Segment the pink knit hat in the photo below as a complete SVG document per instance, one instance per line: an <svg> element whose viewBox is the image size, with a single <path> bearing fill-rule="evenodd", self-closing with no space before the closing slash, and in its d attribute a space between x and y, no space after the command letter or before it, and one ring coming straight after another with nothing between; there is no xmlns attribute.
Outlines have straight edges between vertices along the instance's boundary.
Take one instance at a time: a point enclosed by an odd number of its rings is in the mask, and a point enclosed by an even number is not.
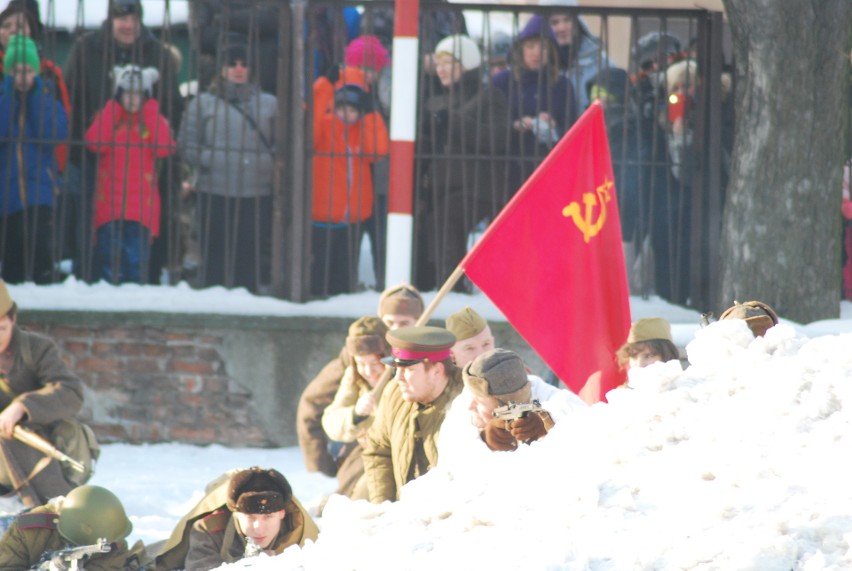
<svg viewBox="0 0 852 571"><path fill-rule="evenodd" d="M349 43L345 50L345 62L347 66L371 68L378 72L382 70L389 62L389 55L387 50L381 44L377 37L369 35L360 36Z"/></svg>

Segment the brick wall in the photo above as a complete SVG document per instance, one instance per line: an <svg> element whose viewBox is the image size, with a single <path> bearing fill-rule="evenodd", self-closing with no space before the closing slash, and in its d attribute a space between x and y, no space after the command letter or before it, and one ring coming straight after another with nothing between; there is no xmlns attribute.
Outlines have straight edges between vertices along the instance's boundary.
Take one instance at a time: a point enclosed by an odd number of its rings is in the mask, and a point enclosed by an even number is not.
<svg viewBox="0 0 852 571"><path fill-rule="evenodd" d="M213 442L238 445L266 445L270 443L252 410L251 393L228 376L221 352L223 336L189 331L175 332L142 326L73 327L65 325L31 324L26 328L44 333L56 341L67 363L79 376L87 388L86 408L80 416L94 428L100 440L135 442L176 441L207 444Z"/></svg>

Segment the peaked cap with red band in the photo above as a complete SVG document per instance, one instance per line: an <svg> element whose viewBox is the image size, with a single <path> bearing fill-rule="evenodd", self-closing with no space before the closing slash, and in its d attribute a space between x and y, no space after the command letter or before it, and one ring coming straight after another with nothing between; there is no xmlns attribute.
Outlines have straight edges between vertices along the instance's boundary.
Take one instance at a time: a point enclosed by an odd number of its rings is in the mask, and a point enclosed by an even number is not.
<svg viewBox="0 0 852 571"><path fill-rule="evenodd" d="M412 326L389 331L385 337L391 346L391 356L382 360L384 364L400 367L411 366L421 362L438 362L450 357L450 348L454 345L456 338L454 334L444 328L428 326Z"/></svg>

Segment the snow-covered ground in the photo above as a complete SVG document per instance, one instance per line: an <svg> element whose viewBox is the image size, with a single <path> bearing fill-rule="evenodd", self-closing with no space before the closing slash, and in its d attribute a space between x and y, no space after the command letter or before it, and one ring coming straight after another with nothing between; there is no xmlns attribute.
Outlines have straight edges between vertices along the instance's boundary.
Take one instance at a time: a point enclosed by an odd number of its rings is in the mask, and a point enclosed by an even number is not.
<svg viewBox="0 0 852 571"><path fill-rule="evenodd" d="M319 540L303 549L292 548L277 558L262 557L237 564L262 569L504 569L635 570L682 569L835 570L852 568L852 508L847 469L852 448L852 303L841 303L841 319L803 325L783 321L762 339L753 339L743 322L721 322L700 330L697 313L659 301L634 298L630 301L634 318L657 315L672 320L677 344L686 345L691 366L682 371L676 363L660 364L631 374L632 389L620 389L610 395L610 404L598 404L557 425L545 439L512 453L492 453L486 460L449 475L440 468L406 487L401 502L376 506L333 497L325 509ZM109 487L123 499L134 525L133 537L152 542L167 537L178 518L199 498L206 483L229 468L253 465L276 467L289 478L298 497L312 507L335 488L335 480L306 472L298 449L234 449L173 444L135 446L111 443L105 447L92 483ZM71 280L52 287L9 287L22 309L74 308L95 311L119 310L257 313L356 317L375 311L376 293L369 292L301 305L220 289L89 286ZM451 295L435 312L439 319L468 303L493 321L503 318L484 296Z"/></svg>

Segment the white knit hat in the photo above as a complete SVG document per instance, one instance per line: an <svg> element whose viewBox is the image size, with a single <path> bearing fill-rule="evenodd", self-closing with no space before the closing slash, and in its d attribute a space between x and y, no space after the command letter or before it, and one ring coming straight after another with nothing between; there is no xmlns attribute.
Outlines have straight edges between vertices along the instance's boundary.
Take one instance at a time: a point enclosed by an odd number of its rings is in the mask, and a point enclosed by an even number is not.
<svg viewBox="0 0 852 571"><path fill-rule="evenodd" d="M478 68L481 64L482 60L480 49L472 39L463 35L452 35L446 37L439 42L434 50L434 54L446 53L458 60L466 71Z"/></svg>
<svg viewBox="0 0 852 571"><path fill-rule="evenodd" d="M152 88L159 78L159 73L157 69L152 67L147 67L143 69L136 65L132 64L122 66L115 66L113 70L113 75L115 82L115 93L118 94L118 90L127 91L141 91L150 97L152 92Z"/></svg>

